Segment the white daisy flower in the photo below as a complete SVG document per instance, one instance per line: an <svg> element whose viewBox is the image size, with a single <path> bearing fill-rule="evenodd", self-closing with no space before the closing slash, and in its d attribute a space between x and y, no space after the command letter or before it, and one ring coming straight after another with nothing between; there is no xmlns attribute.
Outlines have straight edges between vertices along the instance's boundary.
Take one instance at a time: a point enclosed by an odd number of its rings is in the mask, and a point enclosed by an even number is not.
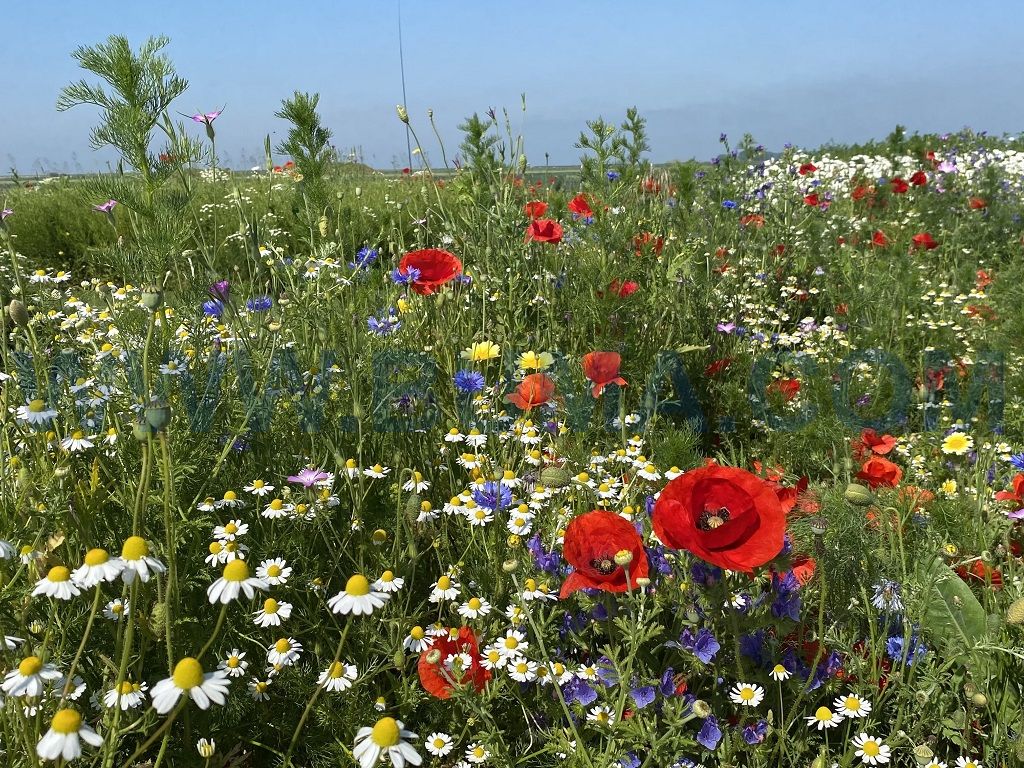
<svg viewBox="0 0 1024 768"><path fill-rule="evenodd" d="M344 615L351 614L358 616L372 614L374 610L381 608L390 597L388 593L373 590L369 581L362 574L355 574L349 578L344 589L328 601L328 607L335 613Z"/></svg>
<svg viewBox="0 0 1024 768"><path fill-rule="evenodd" d="M418 654L427 649L431 646L431 639L427 637L423 627L417 625L412 628L409 633L403 641L403 648L408 651Z"/></svg>
<svg viewBox="0 0 1024 768"><path fill-rule="evenodd" d="M40 579L32 592L32 596L43 595L59 600L69 600L81 594L80 590L71 579L71 572L66 566L52 566L46 576Z"/></svg>
<svg viewBox="0 0 1024 768"><path fill-rule="evenodd" d="M126 680L119 687L115 687L104 693L103 702L106 707L111 708L120 707L123 712L141 705L145 699L148 686L145 682L133 682Z"/></svg>
<svg viewBox="0 0 1024 768"><path fill-rule="evenodd" d="M363 474L369 477L377 479L384 478L391 470L388 468L383 466L378 463L369 468L363 470Z"/></svg>
<svg viewBox="0 0 1024 768"><path fill-rule="evenodd" d="M36 749L38 756L46 760L56 760L61 758L66 761L78 758L81 754L81 740L96 748L102 745L104 739L83 721L77 710L65 708L57 711L51 721L50 728L37 744Z"/></svg>
<svg viewBox="0 0 1024 768"><path fill-rule="evenodd" d="M159 681L152 689L151 697L153 706L158 714L165 714L175 707L182 695L187 694L202 710L209 709L211 702L222 706L225 702L229 686L229 678L221 669L210 673L205 673L199 661L191 657L185 657L176 664L171 677Z"/></svg>
<svg viewBox="0 0 1024 768"><path fill-rule="evenodd" d="M832 728L836 726L843 721L843 716L833 712L825 706L820 706L813 715L805 718L809 726L822 730Z"/></svg>
<svg viewBox="0 0 1024 768"><path fill-rule="evenodd" d="M491 604L484 599L473 597L458 607L458 614L466 618L474 619L486 616L492 609Z"/></svg>
<svg viewBox="0 0 1024 768"><path fill-rule="evenodd" d="M862 697L852 693L849 693L844 696L837 697L833 703L839 714L846 718L861 718L865 717L870 713L872 708L870 702Z"/></svg>
<svg viewBox="0 0 1024 768"><path fill-rule="evenodd" d="M324 687L327 691L340 692L349 689L358 676L358 671L356 665L335 661L319 676L317 684Z"/></svg>
<svg viewBox="0 0 1024 768"><path fill-rule="evenodd" d="M473 742L467 748L465 754L465 759L468 764L481 764L487 761L491 754L481 742Z"/></svg>
<svg viewBox="0 0 1024 768"><path fill-rule="evenodd" d="M779 663L774 666L769 675L775 680L781 682L787 680L792 674L783 664Z"/></svg>
<svg viewBox="0 0 1024 768"><path fill-rule="evenodd" d="M129 601L119 598L115 598L107 603L103 611L103 616L109 620L118 621L122 618L130 615L130 605Z"/></svg>
<svg viewBox="0 0 1024 768"><path fill-rule="evenodd" d="M509 661L507 667L510 677L518 682L529 682L535 680L537 676L537 663L533 661L528 660L524 657L520 657Z"/></svg>
<svg viewBox="0 0 1024 768"><path fill-rule="evenodd" d="M77 430L70 435L64 438L60 444L63 449L71 453L79 453L94 447L95 435L87 437L83 431Z"/></svg>
<svg viewBox="0 0 1024 768"><path fill-rule="evenodd" d="M435 732L428 735L424 741L424 746L429 753L437 757L443 757L450 753L454 747L452 737L445 733L439 732Z"/></svg>
<svg viewBox="0 0 1024 768"><path fill-rule="evenodd" d="M506 657L518 656L523 654L530 646L529 642L525 639L525 634L516 628L507 630L504 638L500 638L494 643Z"/></svg>
<svg viewBox="0 0 1024 768"><path fill-rule="evenodd" d="M286 517L291 514L294 508L292 504L285 503L281 498L275 498L264 508L261 514L264 518L271 519L278 519Z"/></svg>
<svg viewBox="0 0 1024 768"><path fill-rule="evenodd" d="M83 589L88 589L102 582L115 581L125 567L123 561L119 558L111 558L106 550L99 548L95 548L88 551L84 559L84 563L72 573L72 580Z"/></svg>
<svg viewBox="0 0 1024 768"><path fill-rule="evenodd" d="M288 578L292 572L292 568L287 565L287 561L281 558L274 558L272 559L264 560L258 567L256 572L257 578L264 579L270 586L276 586L287 583Z"/></svg>
<svg viewBox="0 0 1024 768"><path fill-rule="evenodd" d="M236 538L246 534L249 528L248 524L240 520L235 519L222 526L216 526L213 532L213 537L221 541L234 541Z"/></svg>
<svg viewBox="0 0 1024 768"><path fill-rule="evenodd" d="M888 763L890 760L890 747L877 738L864 733L861 733L852 739L852 743L856 749L855 755L860 758L863 764L876 765Z"/></svg>
<svg viewBox="0 0 1024 768"><path fill-rule="evenodd" d="M405 491L410 492L421 493L427 490L431 487L431 483L424 479L423 475L418 471L413 471L412 477L404 483L402 487Z"/></svg>
<svg viewBox="0 0 1024 768"><path fill-rule="evenodd" d="M521 658L519 657L509 657L504 655L498 647L494 645L490 645L483 649L481 656L481 666L491 671L497 671L505 668L511 660Z"/></svg>
<svg viewBox="0 0 1024 768"><path fill-rule="evenodd" d="M280 626L283 620L289 619L293 608L292 604L287 602L280 602L273 598L267 598L261 610L254 615L254 624L264 628L272 626Z"/></svg>
<svg viewBox="0 0 1024 768"><path fill-rule="evenodd" d="M764 689L760 686L754 684L742 683L737 683L729 692L730 698L734 703L741 706L754 707L758 706L763 701L765 694Z"/></svg>
<svg viewBox="0 0 1024 768"><path fill-rule="evenodd" d="M372 590L389 594L398 592L404 585L404 578L396 577L392 570L386 570L371 586Z"/></svg>
<svg viewBox="0 0 1024 768"><path fill-rule="evenodd" d="M302 644L293 638L283 637L278 639L275 643L268 647L267 654L267 659L270 664L281 667L294 665L301 655L302 648Z"/></svg>
<svg viewBox="0 0 1024 768"><path fill-rule="evenodd" d="M140 536L130 536L124 543L122 548L121 557L124 567L121 576L123 582L129 584L137 577L144 583L148 582L153 574L163 574L166 570L166 566L158 560L150 556L149 544Z"/></svg>
<svg viewBox="0 0 1024 768"><path fill-rule="evenodd" d="M460 585L446 574L440 577L431 587L431 592L428 598L429 602L434 603L438 603L444 600L453 600L458 597L460 590Z"/></svg>
<svg viewBox="0 0 1024 768"><path fill-rule="evenodd" d="M58 415L57 411L46 407L46 403L41 399L34 399L24 405L20 406L16 409L16 416L18 420L24 421L34 427L42 427L47 425Z"/></svg>
<svg viewBox="0 0 1024 768"><path fill-rule="evenodd" d="M265 483L262 479L257 479L248 485L244 486L244 490L258 497L262 497L275 490L275 486Z"/></svg>
<svg viewBox="0 0 1024 768"><path fill-rule="evenodd" d="M465 436L456 428L451 428L444 438L444 442L455 443L463 442L465 440Z"/></svg>
<svg viewBox="0 0 1024 768"><path fill-rule="evenodd" d="M353 755L362 768L374 768L382 757L389 759L395 768L404 768L406 764L419 767L423 759L407 741L417 738L416 734L405 729L402 722L389 717L381 718L373 727L363 727L358 730L354 742Z"/></svg>
<svg viewBox="0 0 1024 768"><path fill-rule="evenodd" d="M615 720L615 715L612 709L606 706L597 705L591 708L587 716L587 721L595 723L600 726L610 726L614 724Z"/></svg>
<svg viewBox="0 0 1024 768"><path fill-rule="evenodd" d="M245 561L240 559L231 561L224 566L222 577L213 582L208 589L208 597L211 604L221 603L225 605L234 600L238 599L241 593L249 600L254 596L257 590L266 591L269 586L266 580L260 578L250 577L248 566Z"/></svg>
<svg viewBox="0 0 1024 768"><path fill-rule="evenodd" d="M222 670L228 677L232 678L244 676L249 664L244 658L247 654L237 649L232 649L218 664L218 669Z"/></svg>
<svg viewBox="0 0 1024 768"><path fill-rule="evenodd" d="M959 756L955 763L955 768L983 768L982 762L971 757L967 756Z"/></svg>
<svg viewBox="0 0 1024 768"><path fill-rule="evenodd" d="M200 756L207 759L213 757L216 752L216 745L213 739L200 738L197 742L196 747Z"/></svg>
<svg viewBox="0 0 1024 768"><path fill-rule="evenodd" d="M270 698L268 691L271 683L270 679L263 681L255 678L249 681L248 688L251 697L257 701L268 701Z"/></svg>
<svg viewBox="0 0 1024 768"><path fill-rule="evenodd" d="M63 679L63 675L52 665L46 664L37 656L28 656L22 660L16 668L7 673L0 689L6 694L13 697L19 697L24 696L36 698L40 697L49 683Z"/></svg>

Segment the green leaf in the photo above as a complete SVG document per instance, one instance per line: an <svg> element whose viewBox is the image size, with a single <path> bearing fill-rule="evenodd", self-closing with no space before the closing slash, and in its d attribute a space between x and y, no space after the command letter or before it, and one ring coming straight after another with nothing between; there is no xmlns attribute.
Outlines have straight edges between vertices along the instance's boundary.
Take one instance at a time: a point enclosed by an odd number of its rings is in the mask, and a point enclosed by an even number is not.
<svg viewBox="0 0 1024 768"><path fill-rule="evenodd" d="M936 558L922 568L922 582L930 585L926 598L922 627L937 645L950 652L962 653L985 638L988 630L986 613L968 585L940 559Z"/></svg>

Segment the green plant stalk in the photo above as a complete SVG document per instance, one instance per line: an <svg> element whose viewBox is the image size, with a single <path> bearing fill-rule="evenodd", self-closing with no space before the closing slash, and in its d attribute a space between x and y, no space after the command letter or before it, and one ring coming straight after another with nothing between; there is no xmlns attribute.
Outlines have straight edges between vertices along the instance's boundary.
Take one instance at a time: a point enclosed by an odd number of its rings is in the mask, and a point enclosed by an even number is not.
<svg viewBox="0 0 1024 768"><path fill-rule="evenodd" d="M76 653L66 675L66 682L61 696L60 705L61 707L65 701L73 685L73 679L75 670L80 660L91 631L98 610L101 597L100 584L97 584L94 588L95 594L88 620Z"/></svg>

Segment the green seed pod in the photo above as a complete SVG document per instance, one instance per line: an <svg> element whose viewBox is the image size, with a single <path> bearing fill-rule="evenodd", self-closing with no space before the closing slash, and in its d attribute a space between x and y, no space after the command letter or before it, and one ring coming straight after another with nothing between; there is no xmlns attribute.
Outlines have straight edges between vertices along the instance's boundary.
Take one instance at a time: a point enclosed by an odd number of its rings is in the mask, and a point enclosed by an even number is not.
<svg viewBox="0 0 1024 768"><path fill-rule="evenodd" d="M562 488L568 486L571 480L569 473L563 468L553 467L547 467L541 471L539 478L539 483L547 487L556 488Z"/></svg>
<svg viewBox="0 0 1024 768"><path fill-rule="evenodd" d="M143 287L140 299L140 303L146 308L151 311L156 311L162 305L163 299L163 292L161 288L153 284L150 284Z"/></svg>
<svg viewBox="0 0 1024 768"><path fill-rule="evenodd" d="M932 760L934 756L934 753L930 747L925 744L914 746L913 753L917 765L922 767L928 765Z"/></svg>
<svg viewBox="0 0 1024 768"><path fill-rule="evenodd" d="M170 423L171 415L171 409L166 403L158 403L145 408L145 420L154 431L159 432L164 431Z"/></svg>
<svg viewBox="0 0 1024 768"><path fill-rule="evenodd" d="M875 499L874 495L871 490L867 487L858 483L850 483L844 491L844 498L850 503L856 506L867 507L874 503Z"/></svg>
<svg viewBox="0 0 1024 768"><path fill-rule="evenodd" d="M508 559L503 562L502 567L503 572L508 573L512 573L517 570L519 565L518 560L514 559Z"/></svg>
<svg viewBox="0 0 1024 768"><path fill-rule="evenodd" d="M134 424L132 432L133 436L138 443L146 443L153 434L153 430L146 421L139 421Z"/></svg>

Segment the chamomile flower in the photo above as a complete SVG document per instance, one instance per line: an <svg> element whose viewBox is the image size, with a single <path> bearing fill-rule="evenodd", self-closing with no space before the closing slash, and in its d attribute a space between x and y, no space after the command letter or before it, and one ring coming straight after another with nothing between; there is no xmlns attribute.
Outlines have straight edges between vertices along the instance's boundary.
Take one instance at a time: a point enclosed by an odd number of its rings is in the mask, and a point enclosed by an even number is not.
<svg viewBox="0 0 1024 768"><path fill-rule="evenodd" d="M637 472L639 476L649 481L655 481L661 479L661 473L659 472L654 464L648 463L640 468Z"/></svg>
<svg viewBox="0 0 1024 768"><path fill-rule="evenodd" d="M427 490L431 487L431 483L424 479L423 475L418 471L413 471L412 476L402 486L403 490L410 492L421 493Z"/></svg>
<svg viewBox="0 0 1024 768"><path fill-rule="evenodd" d="M428 735L424 741L424 746L429 753L437 757L443 757L450 753L454 747L452 737L445 733L439 732L435 732Z"/></svg>
<svg viewBox="0 0 1024 768"><path fill-rule="evenodd" d="M744 683L737 683L729 692L730 698L735 704L748 707L757 707L763 700L765 695L763 687L754 684Z"/></svg>
<svg viewBox="0 0 1024 768"><path fill-rule="evenodd" d="M102 746L103 738L89 726L83 722L81 715L77 710L66 708L57 711L51 721L50 728L37 744L36 751L38 756L46 760L62 759L66 761L78 758L82 752L80 742L84 741L92 747Z"/></svg>
<svg viewBox="0 0 1024 768"><path fill-rule="evenodd" d="M869 701L853 693L849 693L844 696L837 697L833 703L833 705L841 716L847 718L862 718L867 716L871 711L872 707Z"/></svg>
<svg viewBox="0 0 1024 768"><path fill-rule="evenodd" d="M422 626L416 625L411 629L409 633L403 641L403 648L408 651L418 654L427 649L431 646L432 640L426 636L426 633Z"/></svg>
<svg viewBox="0 0 1024 768"><path fill-rule="evenodd" d="M506 657L496 645L490 645L483 649L480 660L481 666L490 671L502 670L509 662L510 657Z"/></svg>
<svg viewBox="0 0 1024 768"><path fill-rule="evenodd" d="M519 657L508 662L507 669L511 678L518 682L530 682L536 679L537 675L537 663L533 661L528 660L524 657Z"/></svg>
<svg viewBox="0 0 1024 768"><path fill-rule="evenodd" d="M481 598L473 597L458 607L458 614L466 618L474 619L486 616L492 609L491 604Z"/></svg>
<svg viewBox="0 0 1024 768"><path fill-rule="evenodd" d="M959 756L955 763L955 768L983 768L983 764L980 760L976 760L972 757L968 756Z"/></svg>
<svg viewBox="0 0 1024 768"><path fill-rule="evenodd" d="M63 675L50 664L44 664L40 658L34 655L24 658L14 669L7 673L0 689L6 694L13 697L27 696L36 698L41 696L48 684L62 679Z"/></svg>
<svg viewBox="0 0 1024 768"><path fill-rule="evenodd" d="M197 742L196 746L199 756L207 759L213 757L216 752L216 745L213 739L200 738Z"/></svg>
<svg viewBox="0 0 1024 768"><path fill-rule="evenodd" d="M207 591L209 601L213 604L220 603L225 605L234 600L238 599L241 593L249 600L254 596L257 590L266 591L269 585L266 580L250 576L249 568L245 561L238 559L225 564L221 577L212 583Z"/></svg>
<svg viewBox="0 0 1024 768"><path fill-rule="evenodd" d="M129 601L119 598L115 598L107 603L103 611L103 616L109 620L117 621L130 615L130 606Z"/></svg>
<svg viewBox="0 0 1024 768"><path fill-rule="evenodd" d="M771 669L770 676L775 680L781 682L787 680L792 674L788 668L779 662Z"/></svg>
<svg viewBox="0 0 1024 768"><path fill-rule="evenodd" d="M385 467L378 463L370 467L363 470L363 474L374 479L380 479L386 477L391 470L387 467Z"/></svg>
<svg viewBox="0 0 1024 768"><path fill-rule="evenodd" d="M428 598L429 602L434 603L438 603L444 600L453 600L457 598L460 592L460 585L448 575L442 575L435 583L431 585L431 592Z"/></svg>
<svg viewBox="0 0 1024 768"><path fill-rule="evenodd" d="M294 665L301 655L302 648L302 644L297 641L293 638L283 637L278 639L275 643L268 647L267 654L267 659L270 664L281 667Z"/></svg>
<svg viewBox="0 0 1024 768"><path fill-rule="evenodd" d="M404 578L396 577L392 570L387 570L382 573L381 577L372 583L371 587L375 591L391 594L398 592L404 585Z"/></svg>
<svg viewBox="0 0 1024 768"><path fill-rule="evenodd" d="M295 507L279 498L275 498L264 508L260 515L267 519L278 519L289 516Z"/></svg>
<svg viewBox="0 0 1024 768"><path fill-rule="evenodd" d="M257 568L256 574L258 578L265 580L269 585L274 586L285 584L292 572L292 568L287 565L287 561L281 558L275 558L264 560Z"/></svg>
<svg viewBox="0 0 1024 768"><path fill-rule="evenodd" d="M355 574L349 578L344 589L328 601L328 607L335 613L344 615L351 614L358 616L371 614L376 610L382 607L391 596L387 593L373 590L369 581L361 574Z"/></svg>
<svg viewBox="0 0 1024 768"><path fill-rule="evenodd" d="M418 767L422 762L422 758L407 741L417 738L416 734L405 729L402 722L390 717L383 717L372 727L363 727L358 730L354 742L353 755L362 768L374 768L383 757L389 759L395 768L403 768L407 764Z"/></svg>
<svg viewBox="0 0 1024 768"><path fill-rule="evenodd" d="M339 692L349 689L358 676L358 671L356 665L335 660L319 677L317 683L328 691Z"/></svg>
<svg viewBox="0 0 1024 768"><path fill-rule="evenodd" d="M108 708L120 707L123 712L138 707L145 701L148 685L144 682L133 682L126 679L120 686L116 686L105 693L103 697L103 703Z"/></svg>
<svg viewBox="0 0 1024 768"><path fill-rule="evenodd" d="M211 702L220 705L225 703L229 685L229 679L226 673L221 670L205 673L199 661L191 657L184 657L176 664L171 677L159 681L152 689L151 696L153 706L158 714L165 714L174 708L183 694L191 698L201 710L209 709Z"/></svg>
<svg viewBox="0 0 1024 768"><path fill-rule="evenodd" d="M483 744L479 742L473 742L467 748L465 754L465 760L471 764L481 764L487 761L491 754Z"/></svg>
<svg viewBox="0 0 1024 768"><path fill-rule="evenodd" d="M525 639L525 634L516 628L507 630L504 638L499 638L495 644L506 657L518 656L523 654L530 646L529 642Z"/></svg>
<svg viewBox="0 0 1024 768"><path fill-rule="evenodd" d="M16 416L18 420L24 421L34 427L38 428L47 426L58 415L58 411L46 407L46 403L41 399L33 399L24 405L20 406L16 409Z"/></svg>
<svg viewBox="0 0 1024 768"><path fill-rule="evenodd" d="M860 758L863 764L876 765L888 763L890 759L890 747L877 738L864 733L861 733L852 739L852 743L856 750L855 755Z"/></svg>
<svg viewBox="0 0 1024 768"><path fill-rule="evenodd" d="M140 536L130 536L122 545L121 559L124 566L121 576L123 583L130 584L137 577L144 583L148 582L153 574L163 574L166 570L166 566L158 560L150 556L148 543Z"/></svg>
<svg viewBox="0 0 1024 768"><path fill-rule="evenodd" d="M59 600L69 600L81 594L80 590L71 579L71 572L66 566L52 566L46 576L38 580L31 596L44 595Z"/></svg>
<svg viewBox="0 0 1024 768"><path fill-rule="evenodd" d="M615 721L615 715L613 711L609 706L598 705L591 708L587 716L587 721L592 722L598 725L607 727L613 725Z"/></svg>
<svg viewBox="0 0 1024 768"><path fill-rule="evenodd" d="M246 534L249 528L248 524L240 520L230 520L227 524L220 526L216 526L213 533L214 538L221 541L233 541L238 537Z"/></svg>
<svg viewBox="0 0 1024 768"><path fill-rule="evenodd" d="M218 664L218 669L222 670L228 677L232 678L244 676L249 664L244 658L247 654L237 649L232 649Z"/></svg>
<svg viewBox="0 0 1024 768"><path fill-rule="evenodd" d="M444 442L455 443L464 441L465 437L458 428L452 427L444 438Z"/></svg>
<svg viewBox="0 0 1024 768"><path fill-rule="evenodd" d="M238 498L237 494L232 490L227 490L224 494L222 498L214 503L215 509L228 508L244 507L245 502ZM245 526L245 530L238 531L239 535L244 534L249 526ZM234 520L233 523L240 526L240 521Z"/></svg>
<svg viewBox="0 0 1024 768"><path fill-rule="evenodd" d="M264 628L272 626L280 626L283 620L289 619L293 608L292 604L287 602L280 602L273 598L268 598L264 603L263 607L254 616L254 624Z"/></svg>
<svg viewBox="0 0 1024 768"><path fill-rule="evenodd" d="M88 589L102 582L115 581L125 567L123 561L119 558L111 558L106 550L99 548L95 548L88 551L84 559L84 563L72 573L72 578L75 583L84 589Z"/></svg>
<svg viewBox="0 0 1024 768"><path fill-rule="evenodd" d="M80 430L76 430L62 440L60 444L63 449L71 453L80 453L94 446L95 435L91 436L86 436L84 432Z"/></svg>
<svg viewBox="0 0 1024 768"><path fill-rule="evenodd" d="M830 729L836 726L843 721L842 715L833 712L825 706L820 706L813 715L805 718L809 726L818 730Z"/></svg>
<svg viewBox="0 0 1024 768"><path fill-rule="evenodd" d="M943 761L933 759L927 763L923 768L947 768L947 764Z"/></svg>
<svg viewBox="0 0 1024 768"><path fill-rule="evenodd" d="M262 479L257 479L248 485L244 486L244 490L258 497L262 497L267 495L275 489L275 486L265 483Z"/></svg>
<svg viewBox="0 0 1024 768"><path fill-rule="evenodd" d="M248 686L250 696L256 701L267 701L270 699L269 690L271 683L270 679L262 680L255 678L249 681Z"/></svg>

